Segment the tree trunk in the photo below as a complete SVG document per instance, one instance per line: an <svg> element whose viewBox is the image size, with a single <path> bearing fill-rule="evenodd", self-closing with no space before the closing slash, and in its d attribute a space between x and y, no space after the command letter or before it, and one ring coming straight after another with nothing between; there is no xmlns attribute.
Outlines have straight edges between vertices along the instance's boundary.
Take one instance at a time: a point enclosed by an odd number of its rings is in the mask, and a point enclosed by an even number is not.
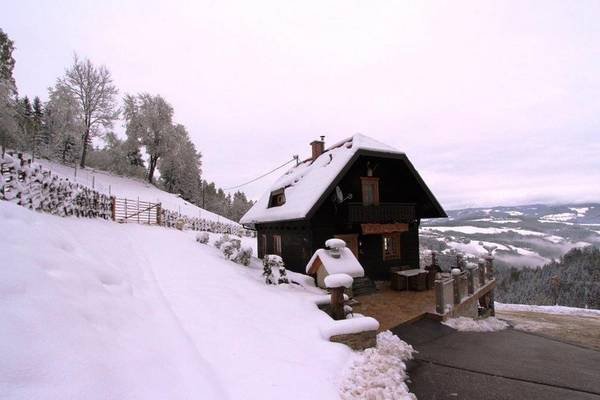
<svg viewBox="0 0 600 400"><path fill-rule="evenodd" d="M87 152L87 143L89 139L90 128L88 127L85 132L83 137L81 161L80 162L80 166L82 169L85 168L85 164Z"/></svg>
<svg viewBox="0 0 600 400"><path fill-rule="evenodd" d="M148 182L152 184L153 184L153 177L157 162L158 156L154 155L151 155L150 158L149 168L148 175Z"/></svg>

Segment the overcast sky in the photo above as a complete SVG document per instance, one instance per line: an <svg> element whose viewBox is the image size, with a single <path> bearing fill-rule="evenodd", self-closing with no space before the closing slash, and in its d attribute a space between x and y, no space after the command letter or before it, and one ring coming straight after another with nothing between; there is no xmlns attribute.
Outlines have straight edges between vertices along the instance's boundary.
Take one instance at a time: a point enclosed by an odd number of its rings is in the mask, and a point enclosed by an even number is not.
<svg viewBox="0 0 600 400"><path fill-rule="evenodd" d="M271 2L249 1L178 2L130 1L3 1L0 26L15 42L15 75L20 95L47 97L47 89L72 61L73 51L109 68L122 94L144 92L162 94L175 108L175 120L185 125L203 156L204 177L226 188L246 181L286 161L294 154L309 156L309 142L322 134L330 144L360 131L406 152L444 207L507 205L534 202L580 202L600 199L600 1L414 2L331 1ZM277 174L244 188L250 197L257 198Z"/></svg>

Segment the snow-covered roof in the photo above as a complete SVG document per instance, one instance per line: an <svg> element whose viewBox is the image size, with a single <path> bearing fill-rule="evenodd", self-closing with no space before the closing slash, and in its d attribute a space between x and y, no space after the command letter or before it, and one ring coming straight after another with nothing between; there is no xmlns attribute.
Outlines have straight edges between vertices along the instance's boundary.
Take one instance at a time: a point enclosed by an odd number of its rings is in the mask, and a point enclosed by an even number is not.
<svg viewBox="0 0 600 400"><path fill-rule="evenodd" d="M319 259L329 274L346 274L355 278L364 276L364 269L350 249L346 247L339 249L340 257L338 258L333 257L329 251L324 249L319 249L313 254L306 267L306 272L310 273L311 268L316 260Z"/></svg>
<svg viewBox="0 0 600 400"><path fill-rule="evenodd" d="M339 142L325 150L316 160L309 159L290 169L273 184L270 188L242 218L240 222L244 224L299 219L305 218L314 205L318 202L321 196L334 181L348 163L359 150L367 150L393 154L405 154L394 148L362 134L357 134L347 139ZM285 203L280 206L268 208L271 193L280 189L285 189Z"/></svg>

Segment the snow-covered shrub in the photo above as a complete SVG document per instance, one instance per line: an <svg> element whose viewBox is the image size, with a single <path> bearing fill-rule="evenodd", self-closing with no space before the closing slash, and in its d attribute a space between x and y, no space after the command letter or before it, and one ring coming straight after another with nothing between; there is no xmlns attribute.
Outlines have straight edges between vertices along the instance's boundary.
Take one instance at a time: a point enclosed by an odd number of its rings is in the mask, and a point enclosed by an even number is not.
<svg viewBox="0 0 600 400"><path fill-rule="evenodd" d="M263 274L262 274L265 279L266 284L275 284L275 279L273 275L273 269L279 269L281 264L283 266L283 261L280 256L276 255L265 255L263 261Z"/></svg>
<svg viewBox="0 0 600 400"><path fill-rule="evenodd" d="M278 280L278 284L288 284L290 283L289 280L287 276L286 269L284 264L282 260L278 267L279 276Z"/></svg>
<svg viewBox="0 0 600 400"><path fill-rule="evenodd" d="M230 239L228 234L224 234L214 242L214 246L219 249L221 249L221 245L225 242L229 242Z"/></svg>
<svg viewBox="0 0 600 400"><path fill-rule="evenodd" d="M247 246L244 246L239 248L234 256L233 260L237 263L247 266L250 264L251 257L253 252L252 248Z"/></svg>
<svg viewBox="0 0 600 400"><path fill-rule="evenodd" d="M220 249L226 259L231 260L236 252L234 245L231 241L227 241L222 243Z"/></svg>
<svg viewBox="0 0 600 400"><path fill-rule="evenodd" d="M207 244L209 241L209 234L206 232L200 232L196 234L196 241L202 244Z"/></svg>
<svg viewBox="0 0 600 400"><path fill-rule="evenodd" d="M376 348L369 348L357 354L348 370L340 388L340 396L343 400L366 399L385 399L416 400L415 394L410 393L405 382L407 378L405 361L413 358L414 348L388 331L378 333Z"/></svg>

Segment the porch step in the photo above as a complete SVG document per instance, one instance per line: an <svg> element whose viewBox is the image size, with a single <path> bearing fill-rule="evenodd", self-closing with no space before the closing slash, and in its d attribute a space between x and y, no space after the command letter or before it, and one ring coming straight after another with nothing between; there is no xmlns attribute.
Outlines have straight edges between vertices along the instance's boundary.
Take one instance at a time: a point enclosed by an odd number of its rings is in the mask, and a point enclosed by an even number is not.
<svg viewBox="0 0 600 400"><path fill-rule="evenodd" d="M354 278L352 289L353 296L359 296L364 295L371 294L376 292L376 288L375 284L372 280L367 277L362 277L358 278Z"/></svg>

